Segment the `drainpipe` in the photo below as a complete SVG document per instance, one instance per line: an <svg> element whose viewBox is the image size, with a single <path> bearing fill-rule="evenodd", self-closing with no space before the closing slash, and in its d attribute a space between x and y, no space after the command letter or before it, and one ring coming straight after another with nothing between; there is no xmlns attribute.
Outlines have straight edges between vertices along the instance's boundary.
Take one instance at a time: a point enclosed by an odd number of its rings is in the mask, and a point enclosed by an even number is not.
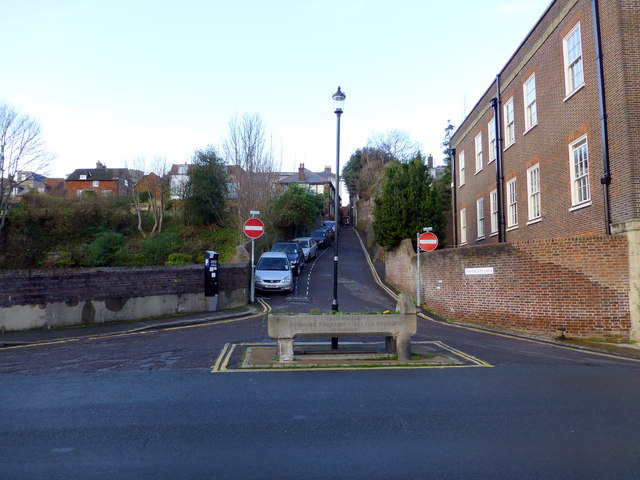
<svg viewBox="0 0 640 480"><path fill-rule="evenodd" d="M608 130L607 126L606 113L604 78L602 55L602 48L600 32L600 21L598 1L592 0L594 35L596 54L596 62L598 82L598 87L600 114L602 143L603 166L604 172L601 182L603 186L605 217L605 231L607 235L611 235L610 191L611 177L609 158Z"/></svg>
<svg viewBox="0 0 640 480"><path fill-rule="evenodd" d="M500 80L499 73L496 77L496 97L490 100L491 107L493 108L496 137L495 156L496 154L496 186L498 214L498 241L501 243L506 242L506 226L504 214L504 190L503 186L504 180L502 150L502 134L500 108L501 103Z"/></svg>
<svg viewBox="0 0 640 480"><path fill-rule="evenodd" d="M451 164L450 164L452 176L452 209L453 231L453 242L455 247L459 246L458 245L457 213L456 179L456 164L455 160L456 154L456 149L451 147Z"/></svg>

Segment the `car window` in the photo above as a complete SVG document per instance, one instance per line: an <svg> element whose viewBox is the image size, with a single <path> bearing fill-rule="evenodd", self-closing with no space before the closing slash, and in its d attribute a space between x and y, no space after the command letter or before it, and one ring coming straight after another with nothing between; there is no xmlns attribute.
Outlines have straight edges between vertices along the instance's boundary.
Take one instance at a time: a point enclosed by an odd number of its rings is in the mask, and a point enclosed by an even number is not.
<svg viewBox="0 0 640 480"><path fill-rule="evenodd" d="M290 270L287 261L283 258L263 257L260 258L256 267L257 270L266 270L281 271Z"/></svg>
<svg viewBox="0 0 640 480"><path fill-rule="evenodd" d="M306 240L300 240L301 246L307 248L305 247L309 247L309 242Z"/></svg>

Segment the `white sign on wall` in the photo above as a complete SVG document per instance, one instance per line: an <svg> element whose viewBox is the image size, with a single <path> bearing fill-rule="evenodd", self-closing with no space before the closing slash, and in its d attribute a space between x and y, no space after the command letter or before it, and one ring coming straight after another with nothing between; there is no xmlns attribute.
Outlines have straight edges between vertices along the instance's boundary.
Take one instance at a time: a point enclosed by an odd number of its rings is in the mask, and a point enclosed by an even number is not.
<svg viewBox="0 0 640 480"><path fill-rule="evenodd" d="M494 271L493 267L477 267L473 268L465 268L465 275L493 275Z"/></svg>

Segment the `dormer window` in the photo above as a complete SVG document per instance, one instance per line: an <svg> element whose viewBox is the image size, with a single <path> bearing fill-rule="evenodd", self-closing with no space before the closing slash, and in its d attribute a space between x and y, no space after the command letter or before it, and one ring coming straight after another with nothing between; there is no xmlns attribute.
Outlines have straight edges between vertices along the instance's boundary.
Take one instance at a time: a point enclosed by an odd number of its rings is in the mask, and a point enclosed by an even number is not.
<svg viewBox="0 0 640 480"><path fill-rule="evenodd" d="M87 175L85 174L80 174L79 177L80 180L87 180Z"/></svg>

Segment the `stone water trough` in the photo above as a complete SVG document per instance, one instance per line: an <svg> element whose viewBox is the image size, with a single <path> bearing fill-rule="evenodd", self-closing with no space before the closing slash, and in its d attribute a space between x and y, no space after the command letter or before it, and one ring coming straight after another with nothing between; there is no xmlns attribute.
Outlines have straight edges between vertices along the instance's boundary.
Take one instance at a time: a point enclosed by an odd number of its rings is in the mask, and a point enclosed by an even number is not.
<svg viewBox="0 0 640 480"><path fill-rule="evenodd" d="M390 314L322 314L318 315L306 314L268 315L268 335L277 340L277 353L280 362L294 362L294 338L322 337L365 337L380 336L385 337L386 351L391 354L398 354L398 361L410 361L411 351L410 339L416 333L417 325L416 309L410 294L401 294L396 305L396 313Z"/></svg>

